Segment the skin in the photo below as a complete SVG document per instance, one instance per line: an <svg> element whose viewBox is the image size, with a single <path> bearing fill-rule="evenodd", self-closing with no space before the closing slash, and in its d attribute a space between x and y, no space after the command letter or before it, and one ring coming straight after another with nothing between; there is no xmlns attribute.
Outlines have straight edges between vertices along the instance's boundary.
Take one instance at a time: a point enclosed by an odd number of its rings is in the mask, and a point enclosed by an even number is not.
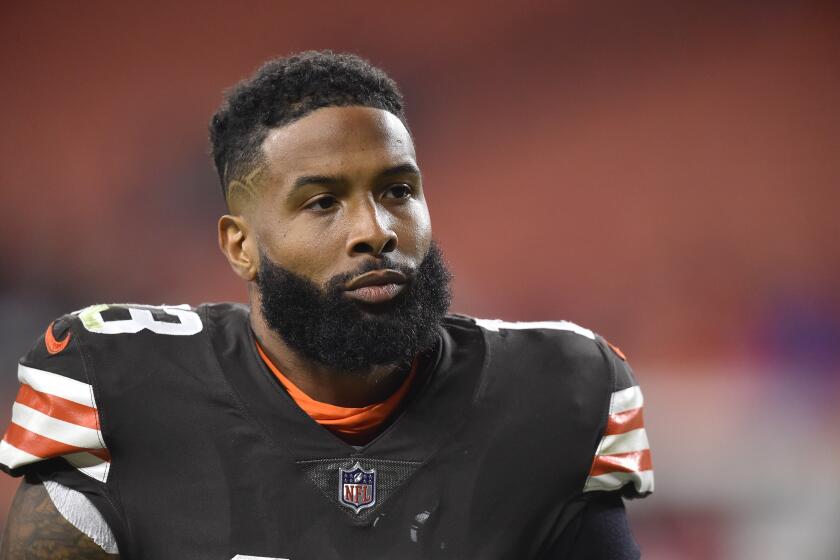
<svg viewBox="0 0 840 560"><path fill-rule="evenodd" d="M358 407L384 400L400 386L407 372L393 364L380 366L348 376L301 357L268 327L262 315L255 281L262 252L275 262L323 287L332 276L358 270L364 263L381 261L385 255L399 265L417 268L431 245L431 226L412 138L400 120L386 111L363 107L321 108L299 120L271 131L263 143L263 163L228 184L230 213L218 219L219 246L236 274L247 282L251 313L251 325L265 352L292 382L314 399L339 406ZM115 559L65 520L54 506L42 484L22 482L10 511L0 550L0 560L70 559L83 560Z"/></svg>
<svg viewBox="0 0 840 560"><path fill-rule="evenodd" d="M431 245L431 227L413 142L407 129L397 117L383 110L355 106L322 108L299 120L271 131L263 143L264 164L229 185L229 213L219 219L219 245L235 273L248 283L252 327L266 353L291 381L315 400L340 406L357 407L382 401L398 387L407 372L392 365L372 367L368 371L349 376L301 357L268 327L262 315L255 280L262 252L275 262L323 287L334 275L356 271L366 262L379 261L386 255L396 263L416 268Z"/></svg>
<svg viewBox="0 0 840 560"><path fill-rule="evenodd" d="M72 525L58 512L42 484L24 480L16 493L0 544L0 560L118 560L120 556L105 553L98 545Z"/></svg>

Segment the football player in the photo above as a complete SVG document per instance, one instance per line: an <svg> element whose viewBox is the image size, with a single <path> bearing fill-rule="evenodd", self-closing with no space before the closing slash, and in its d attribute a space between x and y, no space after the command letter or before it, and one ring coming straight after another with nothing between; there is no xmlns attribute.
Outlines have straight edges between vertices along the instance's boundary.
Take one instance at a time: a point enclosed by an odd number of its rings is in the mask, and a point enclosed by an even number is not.
<svg viewBox="0 0 840 560"><path fill-rule="evenodd" d="M232 269L247 284L249 305L209 304L196 307L98 304L56 319L22 359L17 372L21 385L0 450L0 466L13 476L25 476L8 517L0 559L38 558L186 560L370 559L639 558L625 515L623 498L644 496L654 490L650 454L642 418L643 396L622 353L592 331L566 321L515 323L448 314L450 276L433 238L422 178L398 87L385 73L354 55L308 52L269 62L231 91L209 125L213 155L229 212L218 221L218 242Z"/></svg>

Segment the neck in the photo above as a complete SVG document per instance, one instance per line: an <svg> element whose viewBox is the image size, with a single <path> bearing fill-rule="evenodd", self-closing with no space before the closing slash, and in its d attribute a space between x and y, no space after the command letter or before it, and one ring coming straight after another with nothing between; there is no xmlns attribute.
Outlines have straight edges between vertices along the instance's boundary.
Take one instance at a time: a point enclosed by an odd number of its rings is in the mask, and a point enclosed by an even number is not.
<svg viewBox="0 0 840 560"><path fill-rule="evenodd" d="M251 303L251 326L263 350L279 370L295 385L311 398L321 402L343 407L361 407L382 402L397 390L411 369L398 364L377 365L361 371L348 372L329 367L305 357L291 347L274 331L270 328L264 319L258 304Z"/></svg>

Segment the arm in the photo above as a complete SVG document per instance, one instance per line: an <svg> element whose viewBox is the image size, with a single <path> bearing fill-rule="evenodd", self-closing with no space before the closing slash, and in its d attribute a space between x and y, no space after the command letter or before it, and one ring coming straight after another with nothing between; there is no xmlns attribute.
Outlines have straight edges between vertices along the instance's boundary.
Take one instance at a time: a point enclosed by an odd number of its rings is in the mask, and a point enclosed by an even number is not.
<svg viewBox="0 0 840 560"><path fill-rule="evenodd" d="M636 560L640 559L640 552L627 520L626 513L621 497L614 493L602 493L589 494L588 497L572 507L582 507L550 551L545 560Z"/></svg>
<svg viewBox="0 0 840 560"><path fill-rule="evenodd" d="M567 507L568 522L546 557L551 560L639 560L640 551L629 525L622 497L645 497L653 491L654 482L649 443L644 425L643 412L644 398L624 354L600 336L597 340L609 367L612 384L601 436L582 494Z"/></svg>
<svg viewBox="0 0 840 560"><path fill-rule="evenodd" d="M120 556L107 553L82 532L68 522L55 507L49 495L41 482L35 482L24 479L19 487L8 515L5 529L0 544L0 560L74 559L79 560L118 560Z"/></svg>

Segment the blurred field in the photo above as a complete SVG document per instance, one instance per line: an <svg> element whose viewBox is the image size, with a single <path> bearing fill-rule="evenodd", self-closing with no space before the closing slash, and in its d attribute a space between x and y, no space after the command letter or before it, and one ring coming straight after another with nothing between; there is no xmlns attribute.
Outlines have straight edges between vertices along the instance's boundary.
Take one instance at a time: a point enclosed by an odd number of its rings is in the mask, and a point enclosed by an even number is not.
<svg viewBox="0 0 840 560"><path fill-rule="evenodd" d="M270 57L312 47L355 51L387 69L405 92L436 234L455 273L455 311L510 320L569 319L601 332L628 354L645 391L647 420L657 474L657 493L628 507L646 559L835 559L840 557L840 492L837 400L840 396L840 110L840 10L835 2L674 2L644 1L425 4L297 2L86 3L6 2L0 9L0 185L2 196L0 292L0 410L8 410L16 392L15 361L55 315L98 302L198 303L246 296L215 247L215 220L224 207L207 152L206 125L224 90ZM0 510L5 511L17 482L0 478Z"/></svg>

